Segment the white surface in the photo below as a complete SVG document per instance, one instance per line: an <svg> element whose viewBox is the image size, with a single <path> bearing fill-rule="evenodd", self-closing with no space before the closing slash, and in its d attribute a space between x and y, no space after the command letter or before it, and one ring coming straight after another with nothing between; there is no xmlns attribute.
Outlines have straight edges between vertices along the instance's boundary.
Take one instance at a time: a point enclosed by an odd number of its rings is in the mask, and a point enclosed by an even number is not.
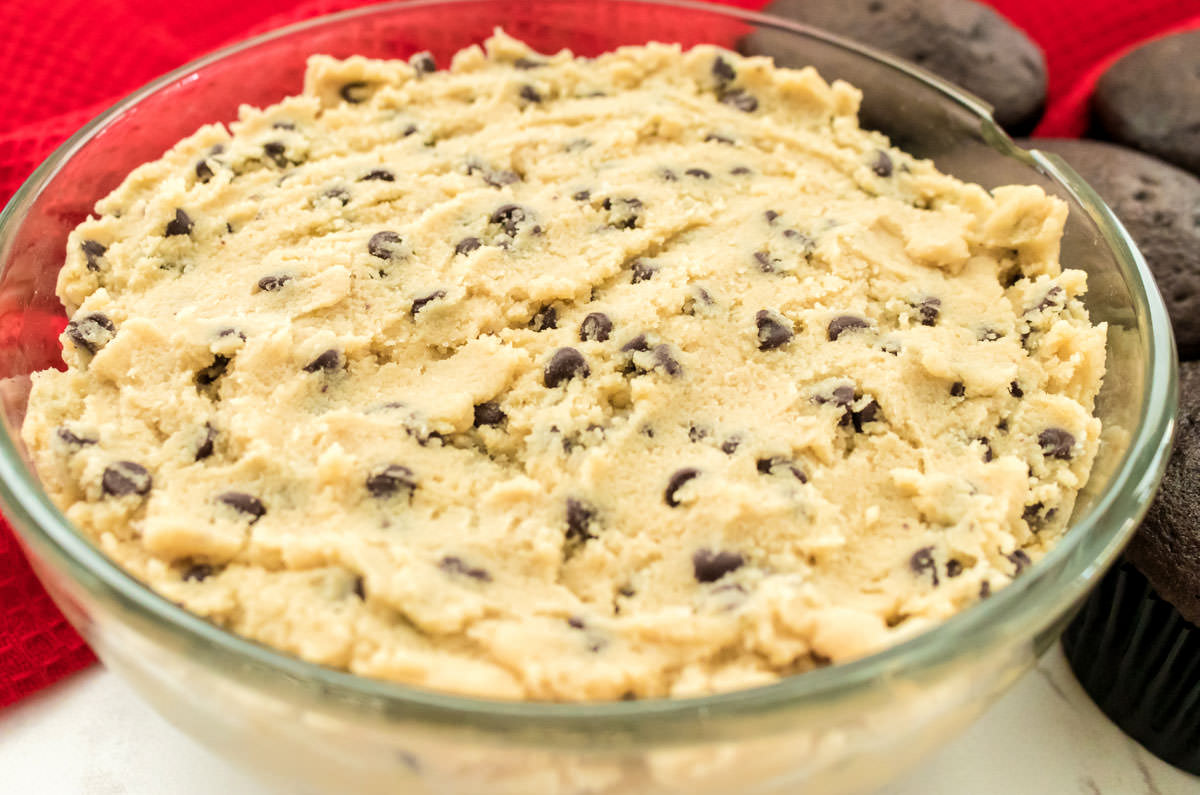
<svg viewBox="0 0 1200 795"><path fill-rule="evenodd" d="M1129 740L1096 709L1072 676L1057 648L969 730L906 778L882 790L881 795L1195 795L1200 792L1200 780L1169 767ZM113 674L96 667L16 706L0 712L0 793L63 795L283 795L263 788L189 740L139 701Z"/></svg>

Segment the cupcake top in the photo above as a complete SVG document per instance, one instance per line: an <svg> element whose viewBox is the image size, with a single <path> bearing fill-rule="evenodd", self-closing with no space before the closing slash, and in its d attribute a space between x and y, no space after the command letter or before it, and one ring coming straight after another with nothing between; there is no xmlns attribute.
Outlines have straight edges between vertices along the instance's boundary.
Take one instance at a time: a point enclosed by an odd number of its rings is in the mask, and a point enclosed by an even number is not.
<svg viewBox="0 0 1200 795"><path fill-rule="evenodd" d="M427 55L405 62L313 57L302 94L263 110L244 108L236 125L206 127L129 176L73 234L58 291L72 318L63 338L67 369L36 374L23 433L49 492L79 529L155 590L224 627L310 660L362 674L490 697L575 700L700 694L754 685L879 650L987 597L1037 561L1061 534L1092 464L1100 428L1092 407L1104 369L1105 329L1087 320L1084 273L1061 268L1057 254L1067 207L1037 187L964 185L858 126L855 88L717 49L647 44L588 59L542 55L499 33L440 72Z"/></svg>

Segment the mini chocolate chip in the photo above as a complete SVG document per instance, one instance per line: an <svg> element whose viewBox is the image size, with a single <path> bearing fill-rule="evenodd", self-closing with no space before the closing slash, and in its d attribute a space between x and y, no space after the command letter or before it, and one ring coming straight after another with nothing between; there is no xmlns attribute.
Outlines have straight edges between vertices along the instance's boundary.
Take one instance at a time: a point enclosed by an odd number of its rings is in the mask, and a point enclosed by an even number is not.
<svg viewBox="0 0 1200 795"><path fill-rule="evenodd" d="M506 421L507 417L506 413L502 410L497 402L493 401L488 401L474 406L474 414L473 427L496 426L501 425Z"/></svg>
<svg viewBox="0 0 1200 795"><path fill-rule="evenodd" d="M119 461L105 468L102 475L101 484L103 494L120 497L132 494L137 495L144 495L150 491L152 484L152 478L146 469L139 464L129 461Z"/></svg>
<svg viewBox="0 0 1200 795"><path fill-rule="evenodd" d="M1044 311L1052 307L1060 305L1059 297L1063 295L1063 290L1061 286L1055 285L1048 290L1046 294L1036 307L1026 311L1026 315L1035 311Z"/></svg>
<svg viewBox="0 0 1200 795"><path fill-rule="evenodd" d="M880 407L876 400L872 398L861 410L851 412L851 420L857 433L861 432L863 425L878 420Z"/></svg>
<svg viewBox="0 0 1200 795"><path fill-rule="evenodd" d="M1072 457L1072 449L1076 440L1072 434L1061 428L1051 427L1041 432L1038 437L1038 442L1045 456L1069 461Z"/></svg>
<svg viewBox="0 0 1200 795"><path fill-rule="evenodd" d="M720 448L722 452L728 455L734 454L742 442L741 437L735 435L728 438L721 444Z"/></svg>
<svg viewBox="0 0 1200 795"><path fill-rule="evenodd" d="M659 344L653 348L654 366L661 369L671 376L678 376L682 371L682 367L674 357L668 344Z"/></svg>
<svg viewBox="0 0 1200 795"><path fill-rule="evenodd" d="M384 260L391 260L397 258L402 249L402 239L400 235L393 231L386 230L375 233L368 241L367 247L368 253L377 258Z"/></svg>
<svg viewBox="0 0 1200 795"><path fill-rule="evenodd" d="M657 268L641 259L637 259L632 264L632 269L631 283L636 284L650 280L657 272Z"/></svg>
<svg viewBox="0 0 1200 795"><path fill-rule="evenodd" d="M335 186L325 190L320 194L320 198L338 201L343 207L349 203L352 197L350 193L346 188L339 186Z"/></svg>
<svg viewBox="0 0 1200 795"><path fill-rule="evenodd" d="M282 168L288 166L289 162L285 154L286 148L282 142L274 141L263 144L264 153L278 166Z"/></svg>
<svg viewBox="0 0 1200 795"><path fill-rule="evenodd" d="M83 437L76 434L64 426L59 426L56 431L58 438L67 444L74 446L81 446L97 444L97 439Z"/></svg>
<svg viewBox="0 0 1200 795"><path fill-rule="evenodd" d="M876 175L886 178L891 176L893 172L893 163L891 158L888 153L882 150L878 150L871 167Z"/></svg>
<svg viewBox="0 0 1200 795"><path fill-rule="evenodd" d="M165 236L190 235L194 226L194 222L184 210L180 209L176 209L174 218L168 222L165 228Z"/></svg>
<svg viewBox="0 0 1200 795"><path fill-rule="evenodd" d="M517 173L509 170L489 170L483 175L484 182L490 186L498 188L519 182L521 178Z"/></svg>
<svg viewBox="0 0 1200 795"><path fill-rule="evenodd" d="M1009 387L1009 392L1012 397L1017 398L1023 398L1024 393L1017 381L1011 381Z"/></svg>
<svg viewBox="0 0 1200 795"><path fill-rule="evenodd" d="M1045 505L1041 502L1037 502L1030 505L1025 506L1022 514L1022 518L1027 524L1032 532L1036 532L1040 531L1044 521L1041 513Z"/></svg>
<svg viewBox="0 0 1200 795"><path fill-rule="evenodd" d="M577 192L572 195L572 199L580 202L584 201L588 201L591 197L591 192L585 189Z"/></svg>
<svg viewBox="0 0 1200 795"><path fill-rule="evenodd" d="M579 340L584 341L594 341L603 342L609 339L613 326L611 319L606 314L599 312L594 312L587 315L581 323L579 331Z"/></svg>
<svg viewBox="0 0 1200 795"><path fill-rule="evenodd" d="M218 338L222 338L230 336L238 336L242 341L246 340L245 334L234 328L223 328L218 333Z"/></svg>
<svg viewBox="0 0 1200 795"><path fill-rule="evenodd" d="M543 99L537 90L531 85L526 84L522 86L519 92L519 97L532 103L540 103Z"/></svg>
<svg viewBox="0 0 1200 795"><path fill-rule="evenodd" d="M701 583L709 583L718 581L726 575L742 567L746 561L740 553L723 550L716 551L702 547L694 552L692 558L694 579Z"/></svg>
<svg viewBox="0 0 1200 795"><path fill-rule="evenodd" d="M520 57L513 62L514 68L521 70L530 70L541 67L545 65L543 62L524 57Z"/></svg>
<svg viewBox="0 0 1200 795"><path fill-rule="evenodd" d="M500 225L508 236L515 236L518 230L523 223L530 219L531 213L524 207L514 204L505 204L495 210L489 218L489 223Z"/></svg>
<svg viewBox="0 0 1200 795"><path fill-rule="evenodd" d="M291 275L281 274L276 274L263 277L257 282L257 287L259 291L273 292L278 290L283 287L286 283L292 280Z"/></svg>
<svg viewBox="0 0 1200 795"><path fill-rule="evenodd" d="M941 299L934 297L927 297L920 300L916 306L920 320L921 325L928 326L932 326L936 325L940 313Z"/></svg>
<svg viewBox="0 0 1200 795"><path fill-rule="evenodd" d="M199 182L203 183L207 183L215 174L205 158L196 162L194 169L195 174Z"/></svg>
<svg viewBox="0 0 1200 795"><path fill-rule="evenodd" d="M483 582L490 582L492 578L489 572L482 568L472 567L465 563L460 557L454 556L444 556L439 563L439 568L448 573L462 575Z"/></svg>
<svg viewBox="0 0 1200 795"><path fill-rule="evenodd" d="M964 569L963 565L958 559L950 559L946 564L946 576L949 578L955 578L961 575Z"/></svg>
<svg viewBox="0 0 1200 795"><path fill-rule="evenodd" d="M737 166L732 168L730 172L733 176L734 175L742 176L751 174L752 170L746 166Z"/></svg>
<svg viewBox="0 0 1200 795"><path fill-rule="evenodd" d="M734 145L735 143L734 139L728 137L714 132L710 132L703 138L704 142L714 142L729 145Z"/></svg>
<svg viewBox="0 0 1200 795"><path fill-rule="evenodd" d="M358 104L364 102L368 97L368 84L364 81L354 81L344 84L339 90L339 94L344 101L353 104Z"/></svg>
<svg viewBox="0 0 1200 795"><path fill-rule="evenodd" d="M546 305L537 311L530 320L529 327L532 331L539 332L557 328L558 318L556 308L552 305Z"/></svg>
<svg viewBox="0 0 1200 795"><path fill-rule="evenodd" d="M582 543L597 537L590 531L596 516L596 511L594 507L585 501L569 497L566 501L566 521L567 525L566 540L575 543Z"/></svg>
<svg viewBox="0 0 1200 795"><path fill-rule="evenodd" d="M861 317L849 315L835 317L829 324L827 330L827 339L834 342L844 333L870 328L868 322Z"/></svg>
<svg viewBox="0 0 1200 795"><path fill-rule="evenodd" d="M202 386L207 386L212 384L219 378L225 374L231 359L223 355L217 354L209 365L197 371L194 380L197 385Z"/></svg>
<svg viewBox="0 0 1200 795"><path fill-rule="evenodd" d="M1007 432L1009 427L1007 419L1001 419L996 426L997 430L1001 432Z"/></svg>
<svg viewBox="0 0 1200 795"><path fill-rule="evenodd" d="M985 580L981 582L979 593L979 598L982 599L990 597L991 593L990 581Z"/></svg>
<svg viewBox="0 0 1200 795"><path fill-rule="evenodd" d="M251 516L250 524L254 524L268 511L260 499L247 493L235 491L227 491L215 497L217 501L230 507L241 513Z"/></svg>
<svg viewBox="0 0 1200 795"><path fill-rule="evenodd" d="M609 227L619 229L631 229L637 226L642 217L642 203L640 199L634 198L610 198L605 199L602 205L605 210L610 212Z"/></svg>
<svg viewBox="0 0 1200 795"><path fill-rule="evenodd" d="M582 630L586 626L583 618L576 616L571 616L567 618L566 623L572 628Z"/></svg>
<svg viewBox="0 0 1200 795"><path fill-rule="evenodd" d="M295 130L297 126L293 123L288 121L277 121L272 124L272 128L276 129L289 130Z"/></svg>
<svg viewBox="0 0 1200 795"><path fill-rule="evenodd" d="M436 62L430 52L421 52L412 56L409 60L410 65L414 70L418 76L420 76L434 72L437 70Z"/></svg>
<svg viewBox="0 0 1200 795"><path fill-rule="evenodd" d="M410 314L414 319L429 303L446 297L446 290L438 289L424 296L414 299L410 310Z"/></svg>
<svg viewBox="0 0 1200 795"><path fill-rule="evenodd" d="M686 175L701 179L711 179L712 175L710 172L700 168L690 168L685 171Z"/></svg>
<svg viewBox="0 0 1200 795"><path fill-rule="evenodd" d="M927 546L919 549L913 553L909 561L910 567L915 574L920 575L927 571L931 574L933 587L939 586L939 581L936 563L933 556L933 546Z"/></svg>
<svg viewBox="0 0 1200 795"><path fill-rule="evenodd" d="M702 440L708 436L708 431L705 429L695 425L691 425L689 428L688 435L689 441L695 443Z"/></svg>
<svg viewBox="0 0 1200 795"><path fill-rule="evenodd" d="M713 300L710 294L703 287L697 286L693 286L690 291L690 294L685 297L681 306L681 313L690 316L695 316L698 304L707 306L713 304Z"/></svg>
<svg viewBox="0 0 1200 795"><path fill-rule="evenodd" d="M101 313L91 313L77 320L73 320L66 326L66 335L77 346L93 354L106 345L115 335L115 327L112 321L105 315Z"/></svg>
<svg viewBox="0 0 1200 795"><path fill-rule="evenodd" d="M215 573L215 569L212 565L204 563L200 563L190 565L182 572L182 581L191 581L202 582Z"/></svg>
<svg viewBox="0 0 1200 795"><path fill-rule="evenodd" d="M737 89L722 92L719 96L719 101L746 113L751 113L758 109L758 102L756 98L744 90Z"/></svg>
<svg viewBox="0 0 1200 795"><path fill-rule="evenodd" d="M455 248L456 255L466 255L480 248L482 244L479 238L471 236L465 238L458 242Z"/></svg>
<svg viewBox="0 0 1200 795"><path fill-rule="evenodd" d="M401 137L408 137L416 133L418 128L415 124L409 124L403 128L400 133Z"/></svg>
<svg viewBox="0 0 1200 795"><path fill-rule="evenodd" d="M766 220L770 225L774 225L775 221L781 214L773 210L766 210L764 214Z"/></svg>
<svg viewBox="0 0 1200 795"><path fill-rule="evenodd" d="M769 475L775 475L785 470L802 483L807 483L807 477L803 471L791 460L780 456L774 456L756 460L756 468L759 473Z"/></svg>
<svg viewBox="0 0 1200 795"><path fill-rule="evenodd" d="M303 367L304 372L315 373L319 371L333 371L337 369L341 366L341 355L336 349L328 349L319 355L309 363Z"/></svg>
<svg viewBox="0 0 1200 795"><path fill-rule="evenodd" d="M376 498L387 498L403 491L410 499L417 485L414 473L409 467L397 464L391 464L368 476L365 481L365 486L370 495Z"/></svg>
<svg viewBox="0 0 1200 795"><path fill-rule="evenodd" d="M1032 564L1032 561L1024 550L1019 549L1004 557L1015 565L1014 577L1020 575L1026 568Z"/></svg>
<svg viewBox="0 0 1200 795"><path fill-rule="evenodd" d="M648 351L650 347L645 334L639 334L620 347L620 352L631 352L636 351L643 352Z"/></svg>
<svg viewBox="0 0 1200 795"><path fill-rule="evenodd" d="M364 579L361 575L354 578L351 591L360 601L365 601L366 597L365 592L365 583Z"/></svg>
<svg viewBox="0 0 1200 795"><path fill-rule="evenodd" d="M714 60L711 69L713 75L719 83L724 83L733 82L736 78L736 72L732 66L721 56L717 56Z"/></svg>
<svg viewBox="0 0 1200 795"><path fill-rule="evenodd" d="M96 240L88 239L81 242L81 248L85 256L86 262L86 266L89 271L99 271L100 267L97 260L106 253L107 248Z"/></svg>
<svg viewBox="0 0 1200 795"><path fill-rule="evenodd" d="M764 351L776 349L790 342L794 338L794 333L786 324L783 318L774 312L764 309L757 312L755 317L756 319L758 346L759 350Z"/></svg>
<svg viewBox="0 0 1200 795"><path fill-rule="evenodd" d="M671 507L676 507L680 505L675 496L677 491L688 482L700 474L699 470L694 468L682 468L673 473L668 480L664 494L664 498L667 505Z"/></svg>
<svg viewBox="0 0 1200 795"><path fill-rule="evenodd" d="M387 169L381 168L375 168L359 178L359 181L381 181L392 182L396 179L393 172Z"/></svg>
<svg viewBox="0 0 1200 795"><path fill-rule="evenodd" d="M773 273L776 271L775 262L767 251L756 251L753 256L760 270L765 273Z"/></svg>
<svg viewBox="0 0 1200 795"><path fill-rule="evenodd" d="M965 387L964 383L960 381L957 381L952 383L949 390L949 394L954 397L961 397L965 396Z"/></svg>
<svg viewBox="0 0 1200 795"><path fill-rule="evenodd" d="M544 369L544 383L547 388L554 388L576 377L587 378L590 374L590 368L582 354L574 348L564 347L557 350L546 365Z"/></svg>
<svg viewBox="0 0 1200 795"><path fill-rule="evenodd" d="M987 437L981 437L976 440L984 447L984 451L982 459L984 463L990 463L994 457L993 450Z"/></svg>
<svg viewBox="0 0 1200 795"><path fill-rule="evenodd" d="M206 422L205 425L205 435L198 448L195 454L194 460L199 461L208 458L213 454L217 431L211 424Z"/></svg>

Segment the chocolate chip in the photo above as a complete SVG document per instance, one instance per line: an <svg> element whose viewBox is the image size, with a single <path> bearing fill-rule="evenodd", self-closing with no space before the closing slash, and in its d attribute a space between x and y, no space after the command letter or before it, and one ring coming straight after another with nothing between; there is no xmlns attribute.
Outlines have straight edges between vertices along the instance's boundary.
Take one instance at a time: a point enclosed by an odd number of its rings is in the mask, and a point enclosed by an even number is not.
<svg viewBox="0 0 1200 795"><path fill-rule="evenodd" d="M251 516L250 524L254 524L268 511L260 499L247 493L235 491L228 491L216 496L217 501L230 507L241 513Z"/></svg>
<svg viewBox="0 0 1200 795"><path fill-rule="evenodd" d="M507 417L506 413L502 410L497 402L489 401L474 406L474 414L473 427L496 426L502 425L506 421Z"/></svg>
<svg viewBox="0 0 1200 795"><path fill-rule="evenodd" d="M716 551L702 547L694 552L692 558L694 579L701 583L707 583L716 582L728 574L744 566L745 558L739 553L722 550Z"/></svg>
<svg viewBox="0 0 1200 795"><path fill-rule="evenodd" d="M199 386L207 386L212 384L219 378L225 374L231 359L223 355L217 354L209 365L197 371L193 381Z"/></svg>
<svg viewBox="0 0 1200 795"><path fill-rule="evenodd" d="M958 559L950 559L946 564L946 576L949 578L955 578L961 575L964 569L963 565Z"/></svg>
<svg viewBox="0 0 1200 795"><path fill-rule="evenodd" d="M101 313L91 313L77 320L73 320L66 326L66 335L77 346L93 354L106 345L115 335L115 326L107 316Z"/></svg>
<svg viewBox="0 0 1200 795"><path fill-rule="evenodd" d="M584 201L588 201L591 197L591 191L584 189L586 190L581 190L572 195L572 199L580 202Z"/></svg>
<svg viewBox="0 0 1200 795"><path fill-rule="evenodd" d="M1063 294L1063 290L1061 286L1055 285L1049 289L1041 301L1036 306L1026 310L1025 314L1030 314L1036 311L1044 311L1053 307L1061 306L1060 298Z"/></svg>
<svg viewBox="0 0 1200 795"><path fill-rule="evenodd" d="M519 92L519 96L523 99L532 103L540 103L543 99L539 92L531 85L526 84L522 86Z"/></svg>
<svg viewBox="0 0 1200 795"><path fill-rule="evenodd" d="M609 226L618 229L629 229L637 227L642 217L642 203L640 199L634 198L610 198L605 199L602 205L605 210L609 212Z"/></svg>
<svg viewBox="0 0 1200 795"><path fill-rule="evenodd" d="M197 563L189 566L182 572L182 581L191 581L202 582L215 573L215 569L212 565L204 563Z"/></svg>
<svg viewBox="0 0 1200 795"><path fill-rule="evenodd" d="M1051 427L1041 432L1038 437L1039 444L1045 456L1062 460L1070 460L1072 456L1072 449L1075 444L1075 438L1072 434L1061 428Z"/></svg>
<svg viewBox="0 0 1200 795"><path fill-rule="evenodd" d="M827 330L827 339L834 342L844 333L870 328L868 322L860 317L849 315L844 315L834 318L829 324Z"/></svg>
<svg viewBox="0 0 1200 795"><path fill-rule="evenodd" d="M597 537L590 531L596 517L596 511L594 507L585 501L569 497L566 501L566 521L567 525L566 538L569 542L580 544Z"/></svg>
<svg viewBox="0 0 1200 795"><path fill-rule="evenodd" d="M368 172L358 179L361 181L381 181L392 182L396 179L393 172L387 169L381 168L377 168Z"/></svg>
<svg viewBox="0 0 1200 795"><path fill-rule="evenodd" d="M879 418L880 407L876 400L872 398L860 410L851 412L851 419L856 432L861 432L864 424L877 421Z"/></svg>
<svg viewBox="0 0 1200 795"><path fill-rule="evenodd" d="M552 305L546 305L537 311L530 320L529 327L532 331L539 332L557 328L558 318L556 308Z"/></svg>
<svg viewBox="0 0 1200 795"><path fill-rule="evenodd" d="M576 616L571 616L567 618L566 623L572 628L581 630L585 628L586 625L583 618Z"/></svg>
<svg viewBox="0 0 1200 795"><path fill-rule="evenodd" d="M351 592L361 601L365 601L366 597L365 592L365 584L363 576L356 576L353 581Z"/></svg>
<svg viewBox="0 0 1200 795"><path fill-rule="evenodd" d="M386 230L374 233L369 240L367 246L368 253L377 258L384 260L390 260L398 258L401 254L403 249L403 242L401 236L393 231Z"/></svg>
<svg viewBox="0 0 1200 795"><path fill-rule="evenodd" d="M721 56L717 56L714 60L711 69L713 75L719 83L728 83L736 80L736 72L732 66Z"/></svg>
<svg viewBox="0 0 1200 795"><path fill-rule="evenodd" d="M516 235L521 225L531 218L531 213L525 208L516 204L506 204L496 209L489 218L490 223L499 225L510 238Z"/></svg>
<svg viewBox="0 0 1200 795"><path fill-rule="evenodd" d="M807 476L792 460L779 456L757 459L756 468L759 473L769 475L775 475L786 471L802 483L807 483Z"/></svg>
<svg viewBox="0 0 1200 795"><path fill-rule="evenodd" d="M766 210L764 214L766 220L768 224L773 225L780 214L773 210Z"/></svg>
<svg viewBox="0 0 1200 795"><path fill-rule="evenodd" d="M320 198L337 201L343 206L349 203L352 197L350 193L346 188L339 186L335 186L325 190L320 194Z"/></svg>
<svg viewBox="0 0 1200 795"><path fill-rule="evenodd" d="M409 124L405 126L401 132L401 137L408 137L416 133L418 128L415 124Z"/></svg>
<svg viewBox="0 0 1200 795"><path fill-rule="evenodd" d="M763 309L756 312L756 319L758 346L759 350L764 351L776 349L790 342L794 338L794 333L783 318L773 311Z"/></svg>
<svg viewBox="0 0 1200 795"><path fill-rule="evenodd" d="M625 352L631 352L635 351L644 352L649 350L649 344L646 338L645 334L639 334L621 346L620 351Z"/></svg>
<svg viewBox="0 0 1200 795"><path fill-rule="evenodd" d="M282 168L288 166L289 162L285 154L286 148L282 142L274 141L263 145L264 154L274 162L278 166Z"/></svg>
<svg viewBox="0 0 1200 795"><path fill-rule="evenodd" d="M165 228L165 236L189 235L192 231L195 223L183 209L176 209L174 219L168 222Z"/></svg>
<svg viewBox="0 0 1200 795"><path fill-rule="evenodd" d="M1017 381L1011 381L1009 387L1009 392L1012 397L1017 398L1023 398L1024 393Z"/></svg>
<svg viewBox="0 0 1200 795"><path fill-rule="evenodd" d="M681 366L672 354L670 346L663 344L659 344L653 348L654 366L657 369L661 369L671 376L677 376L683 371Z"/></svg>
<svg viewBox="0 0 1200 795"><path fill-rule="evenodd" d="M1044 507L1043 502L1037 502L1030 505L1025 506L1023 510L1022 517L1032 532L1036 533L1040 531L1044 522L1042 514Z"/></svg>
<svg viewBox="0 0 1200 795"><path fill-rule="evenodd" d="M979 598L982 599L990 597L991 593L990 581L985 580L981 582L979 593Z"/></svg>
<svg viewBox="0 0 1200 795"><path fill-rule="evenodd" d="M774 273L776 270L775 265L778 260L773 260L768 251L756 251L753 256L760 270L765 273Z"/></svg>
<svg viewBox="0 0 1200 795"><path fill-rule="evenodd" d="M746 166L737 166L732 168L730 172L733 176L734 175L742 176L751 174L752 170Z"/></svg>
<svg viewBox="0 0 1200 795"><path fill-rule="evenodd" d="M579 331L579 340L584 341L594 341L603 342L609 339L613 326L611 319L606 314L599 312L594 312L587 315L581 323Z"/></svg>
<svg viewBox="0 0 1200 795"><path fill-rule="evenodd" d="M927 546L919 549L912 554L909 563L910 567L915 574L920 575L927 571L931 574L933 587L939 586L939 581L936 563L933 556L933 546Z"/></svg>
<svg viewBox="0 0 1200 795"><path fill-rule="evenodd" d="M368 97L368 84L364 81L354 81L344 84L339 90L339 94L344 101L353 104L358 104L364 102Z"/></svg>
<svg viewBox="0 0 1200 795"><path fill-rule="evenodd" d="M565 347L557 349L544 369L544 383L547 388L554 388L576 377L587 378L590 374L590 368L582 354L574 348Z"/></svg>
<svg viewBox="0 0 1200 795"><path fill-rule="evenodd" d="M272 124L272 128L276 129L289 130L295 130L297 126L293 123L288 121L277 121Z"/></svg>
<svg viewBox="0 0 1200 795"><path fill-rule="evenodd" d="M1013 575L1015 577L1021 574L1028 566L1032 565L1032 561L1024 550L1019 549L1004 557L1014 564L1015 568Z"/></svg>
<svg viewBox="0 0 1200 795"><path fill-rule="evenodd" d="M304 372L313 373L320 371L330 372L338 369L341 365L341 355L336 349L329 349L320 354L303 368Z"/></svg>
<svg viewBox="0 0 1200 795"><path fill-rule="evenodd" d="M458 242L455 248L456 255L466 255L480 248L482 244L479 238L471 236L465 238Z"/></svg>
<svg viewBox="0 0 1200 795"><path fill-rule="evenodd" d="M697 286L693 286L690 291L690 294L685 297L681 307L681 313L690 316L695 316L698 305L708 306L713 304L713 300L710 294L703 287Z"/></svg>
<svg viewBox="0 0 1200 795"><path fill-rule="evenodd" d="M893 172L893 163L891 157L884 150L878 150L871 166L875 174L881 177L886 178L891 176Z"/></svg>
<svg viewBox="0 0 1200 795"><path fill-rule="evenodd" d="M257 282L257 287L259 291L273 292L278 290L283 287L286 283L293 279L290 275L283 274L267 275Z"/></svg>
<svg viewBox="0 0 1200 795"><path fill-rule="evenodd" d="M119 461L104 469L101 480L102 492L107 495L120 497L132 494L137 495L144 495L150 491L152 484L152 479L149 473L142 465L129 461Z"/></svg>
<svg viewBox="0 0 1200 795"><path fill-rule="evenodd" d="M922 299L915 305L919 316L921 325L926 326L935 326L939 317L941 302L939 298L933 297L927 297Z"/></svg>
<svg viewBox="0 0 1200 795"><path fill-rule="evenodd" d="M636 284L650 280L657 272L657 268L641 259L633 261L631 269L632 270L631 283Z"/></svg>
<svg viewBox="0 0 1200 795"><path fill-rule="evenodd" d="M447 573L461 575L483 582L489 582L493 579L487 570L476 567L472 567L465 563L460 557L454 556L444 556L439 563L439 568Z"/></svg>
<svg viewBox="0 0 1200 795"><path fill-rule="evenodd" d="M217 431L211 424L206 422L205 425L205 435L198 448L195 454L194 460L199 461L208 458L213 454Z"/></svg>
<svg viewBox="0 0 1200 795"><path fill-rule="evenodd" d="M949 394L954 397L961 397L965 396L965 387L964 383L960 381L957 381L952 383L949 390Z"/></svg>
<svg viewBox="0 0 1200 795"><path fill-rule="evenodd" d="M368 476L365 481L365 486L370 495L376 498L386 498L402 492L410 498L417 485L414 473L409 467L397 464L392 464Z"/></svg>
<svg viewBox="0 0 1200 795"><path fill-rule="evenodd" d="M431 53L427 52L421 52L412 56L409 60L410 65L414 70L418 77L437 71L436 62Z"/></svg>
<svg viewBox="0 0 1200 795"><path fill-rule="evenodd" d="M88 239L81 242L81 248L85 256L86 262L86 266L89 271L100 271L100 266L97 260L106 253L107 248L96 240Z"/></svg>
<svg viewBox="0 0 1200 795"><path fill-rule="evenodd" d="M756 98L744 90L737 89L722 92L719 96L719 101L746 113L754 112L758 107L758 102Z"/></svg>
<svg viewBox="0 0 1200 795"><path fill-rule="evenodd" d="M430 303L446 296L446 290L438 289L424 296L414 299L410 311L410 315L414 318Z"/></svg>
<svg viewBox="0 0 1200 795"><path fill-rule="evenodd" d="M711 173L703 169L697 168L690 168L685 171L686 175L705 180L711 179L712 175Z"/></svg>
<svg viewBox="0 0 1200 795"><path fill-rule="evenodd" d="M543 62L524 57L520 57L513 62L514 68L521 70L530 70L541 67L545 65Z"/></svg>
<svg viewBox="0 0 1200 795"><path fill-rule="evenodd" d="M691 425L689 428L688 435L689 441L695 443L702 440L708 436L708 431L705 429L695 425Z"/></svg>
<svg viewBox="0 0 1200 795"><path fill-rule="evenodd" d="M1007 432L1009 427L1008 420L1006 419L1001 419L996 426L997 430L1001 432Z"/></svg>
<svg viewBox="0 0 1200 795"><path fill-rule="evenodd" d="M201 159L195 164L194 171L199 182L206 183L215 175L213 169L208 165L207 159Z"/></svg>
<svg viewBox="0 0 1200 795"><path fill-rule="evenodd" d="M490 170L485 172L483 178L485 183L492 187L501 187L519 182L521 178L517 173L509 170Z"/></svg>
<svg viewBox="0 0 1200 795"><path fill-rule="evenodd" d="M740 445L742 441L740 437L735 435L728 438L719 446L722 452L728 455L734 454Z"/></svg>
<svg viewBox="0 0 1200 795"><path fill-rule="evenodd" d="M976 440L985 448L982 458L984 463L989 463L993 460L994 456L992 447L991 447L989 439L985 437L981 437Z"/></svg>
<svg viewBox="0 0 1200 795"><path fill-rule="evenodd" d="M56 431L57 437L65 443L69 445L78 447L97 444L99 440L95 439L79 436L64 426L59 426Z"/></svg>
<svg viewBox="0 0 1200 795"><path fill-rule="evenodd" d="M728 137L714 132L706 134L703 140L706 142L715 142L727 145L734 145L735 143L734 139Z"/></svg>
<svg viewBox="0 0 1200 795"><path fill-rule="evenodd" d="M680 504L675 496L677 491L688 482L700 474L699 470L692 468L682 468L673 473L668 480L664 494L664 498L667 505L671 507L676 507Z"/></svg>

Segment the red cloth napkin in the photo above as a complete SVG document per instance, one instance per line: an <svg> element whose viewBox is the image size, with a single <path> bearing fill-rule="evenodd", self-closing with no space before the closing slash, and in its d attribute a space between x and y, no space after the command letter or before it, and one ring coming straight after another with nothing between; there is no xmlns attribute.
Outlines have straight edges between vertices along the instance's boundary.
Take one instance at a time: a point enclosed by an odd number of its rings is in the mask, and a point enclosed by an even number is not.
<svg viewBox="0 0 1200 795"><path fill-rule="evenodd" d="M280 12L279 0L199 0L187 3L139 3L134 0L65 0L54 3L0 3L0 106L5 110L0 140L0 202L5 202L39 162L78 127L123 95L162 73L217 47L301 19L364 4L361 0L307 0ZM1133 44L1159 33L1200 24L1200 12L1193 3L1169 0L992 0L993 5L1036 39L1046 53L1050 76L1048 108L1039 135L1080 135L1086 127L1086 102L1093 82L1108 62ZM58 612L33 575L7 525L0 518L0 708L93 662L94 656ZM766 0L723 0L731 5L760 8ZM0 327L0 345L6 330Z"/></svg>

